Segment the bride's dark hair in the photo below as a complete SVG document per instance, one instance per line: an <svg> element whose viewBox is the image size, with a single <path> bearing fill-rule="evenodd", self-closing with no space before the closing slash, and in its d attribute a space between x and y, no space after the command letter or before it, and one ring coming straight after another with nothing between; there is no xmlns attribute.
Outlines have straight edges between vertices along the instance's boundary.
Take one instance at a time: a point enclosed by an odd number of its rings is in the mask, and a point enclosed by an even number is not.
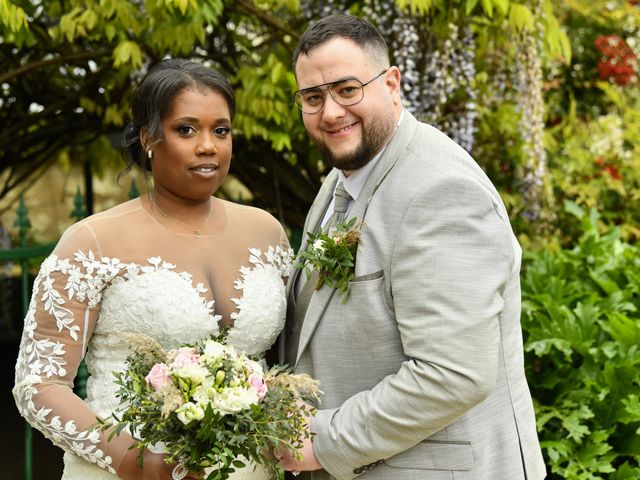
<svg viewBox="0 0 640 480"><path fill-rule="evenodd" d="M191 87L211 89L222 95L228 106L232 120L235 113L235 95L231 85L226 77L217 71L190 60L176 58L162 60L147 73L134 93L132 105L132 122L125 126L123 156L127 165L122 173L128 172L133 166L137 165L147 172L151 171L151 166L144 147L140 140L140 133L142 128L146 128L148 141L153 144L163 138L162 121L170 112L176 97L184 90Z"/></svg>

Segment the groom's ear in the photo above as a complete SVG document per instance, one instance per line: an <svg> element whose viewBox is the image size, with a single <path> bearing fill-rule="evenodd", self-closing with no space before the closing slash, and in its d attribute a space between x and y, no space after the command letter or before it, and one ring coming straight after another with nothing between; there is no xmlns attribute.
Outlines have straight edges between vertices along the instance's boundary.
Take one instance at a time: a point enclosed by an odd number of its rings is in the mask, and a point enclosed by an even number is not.
<svg viewBox="0 0 640 480"><path fill-rule="evenodd" d="M400 71L397 66L391 66L385 74L385 85L389 90L392 95L399 95L401 87L401 75Z"/></svg>
<svg viewBox="0 0 640 480"><path fill-rule="evenodd" d="M393 104L397 111L397 115L399 115L402 108L401 87L401 75L400 71L397 66L391 66L386 73L384 78L385 86L388 90L390 94Z"/></svg>

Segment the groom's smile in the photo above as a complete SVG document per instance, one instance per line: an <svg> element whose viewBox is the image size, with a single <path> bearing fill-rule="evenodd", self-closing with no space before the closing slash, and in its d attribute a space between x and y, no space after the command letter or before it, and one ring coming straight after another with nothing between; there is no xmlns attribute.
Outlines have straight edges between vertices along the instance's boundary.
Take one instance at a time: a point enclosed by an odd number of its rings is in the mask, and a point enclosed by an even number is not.
<svg viewBox="0 0 640 480"><path fill-rule="evenodd" d="M352 124L339 128L330 129L326 129L328 133L332 136L341 136L339 135L350 133L353 127L355 126L357 122L352 123Z"/></svg>

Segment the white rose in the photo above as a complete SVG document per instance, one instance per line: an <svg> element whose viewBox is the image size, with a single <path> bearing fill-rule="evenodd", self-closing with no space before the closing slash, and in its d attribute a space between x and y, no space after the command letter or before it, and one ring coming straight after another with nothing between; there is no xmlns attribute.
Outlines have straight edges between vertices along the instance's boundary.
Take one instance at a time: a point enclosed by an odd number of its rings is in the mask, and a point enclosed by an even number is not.
<svg viewBox="0 0 640 480"><path fill-rule="evenodd" d="M211 401L212 407L217 411L223 414L232 413L236 413L249 408L253 404L257 404L259 401L258 397L254 389L241 387L228 387L217 394Z"/></svg>
<svg viewBox="0 0 640 480"><path fill-rule="evenodd" d="M225 346L218 342L212 340L208 340L204 342L203 349L203 353L207 356L215 360L223 355L225 351Z"/></svg>
<svg viewBox="0 0 640 480"><path fill-rule="evenodd" d="M176 410L177 417L182 423L186 425L195 420L197 421L204 418L204 410L200 406L195 404L191 402L187 402Z"/></svg>
<svg viewBox="0 0 640 480"><path fill-rule="evenodd" d="M172 373L176 375L181 378L190 380L193 384L202 384L205 380L210 374L207 368L203 367L199 365L192 364L190 365L185 365L176 370Z"/></svg>

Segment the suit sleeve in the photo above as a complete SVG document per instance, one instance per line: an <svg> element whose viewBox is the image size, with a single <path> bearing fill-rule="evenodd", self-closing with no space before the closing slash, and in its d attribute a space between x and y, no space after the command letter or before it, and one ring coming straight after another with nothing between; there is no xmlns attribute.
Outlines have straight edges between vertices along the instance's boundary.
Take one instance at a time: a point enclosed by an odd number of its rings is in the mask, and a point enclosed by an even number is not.
<svg viewBox="0 0 640 480"><path fill-rule="evenodd" d="M320 410L311 423L315 433L314 448L318 460L332 476L342 479L353 478L355 469L398 454L446 427L486 398L493 390L497 376L500 342L500 316L504 306L503 291L516 263L513 235L499 198L476 180L458 177L443 177L433 187L416 195L404 210L394 247L389 271L394 312L406 359L396 373L387 377L370 390L361 392L346 401L339 409Z"/></svg>

